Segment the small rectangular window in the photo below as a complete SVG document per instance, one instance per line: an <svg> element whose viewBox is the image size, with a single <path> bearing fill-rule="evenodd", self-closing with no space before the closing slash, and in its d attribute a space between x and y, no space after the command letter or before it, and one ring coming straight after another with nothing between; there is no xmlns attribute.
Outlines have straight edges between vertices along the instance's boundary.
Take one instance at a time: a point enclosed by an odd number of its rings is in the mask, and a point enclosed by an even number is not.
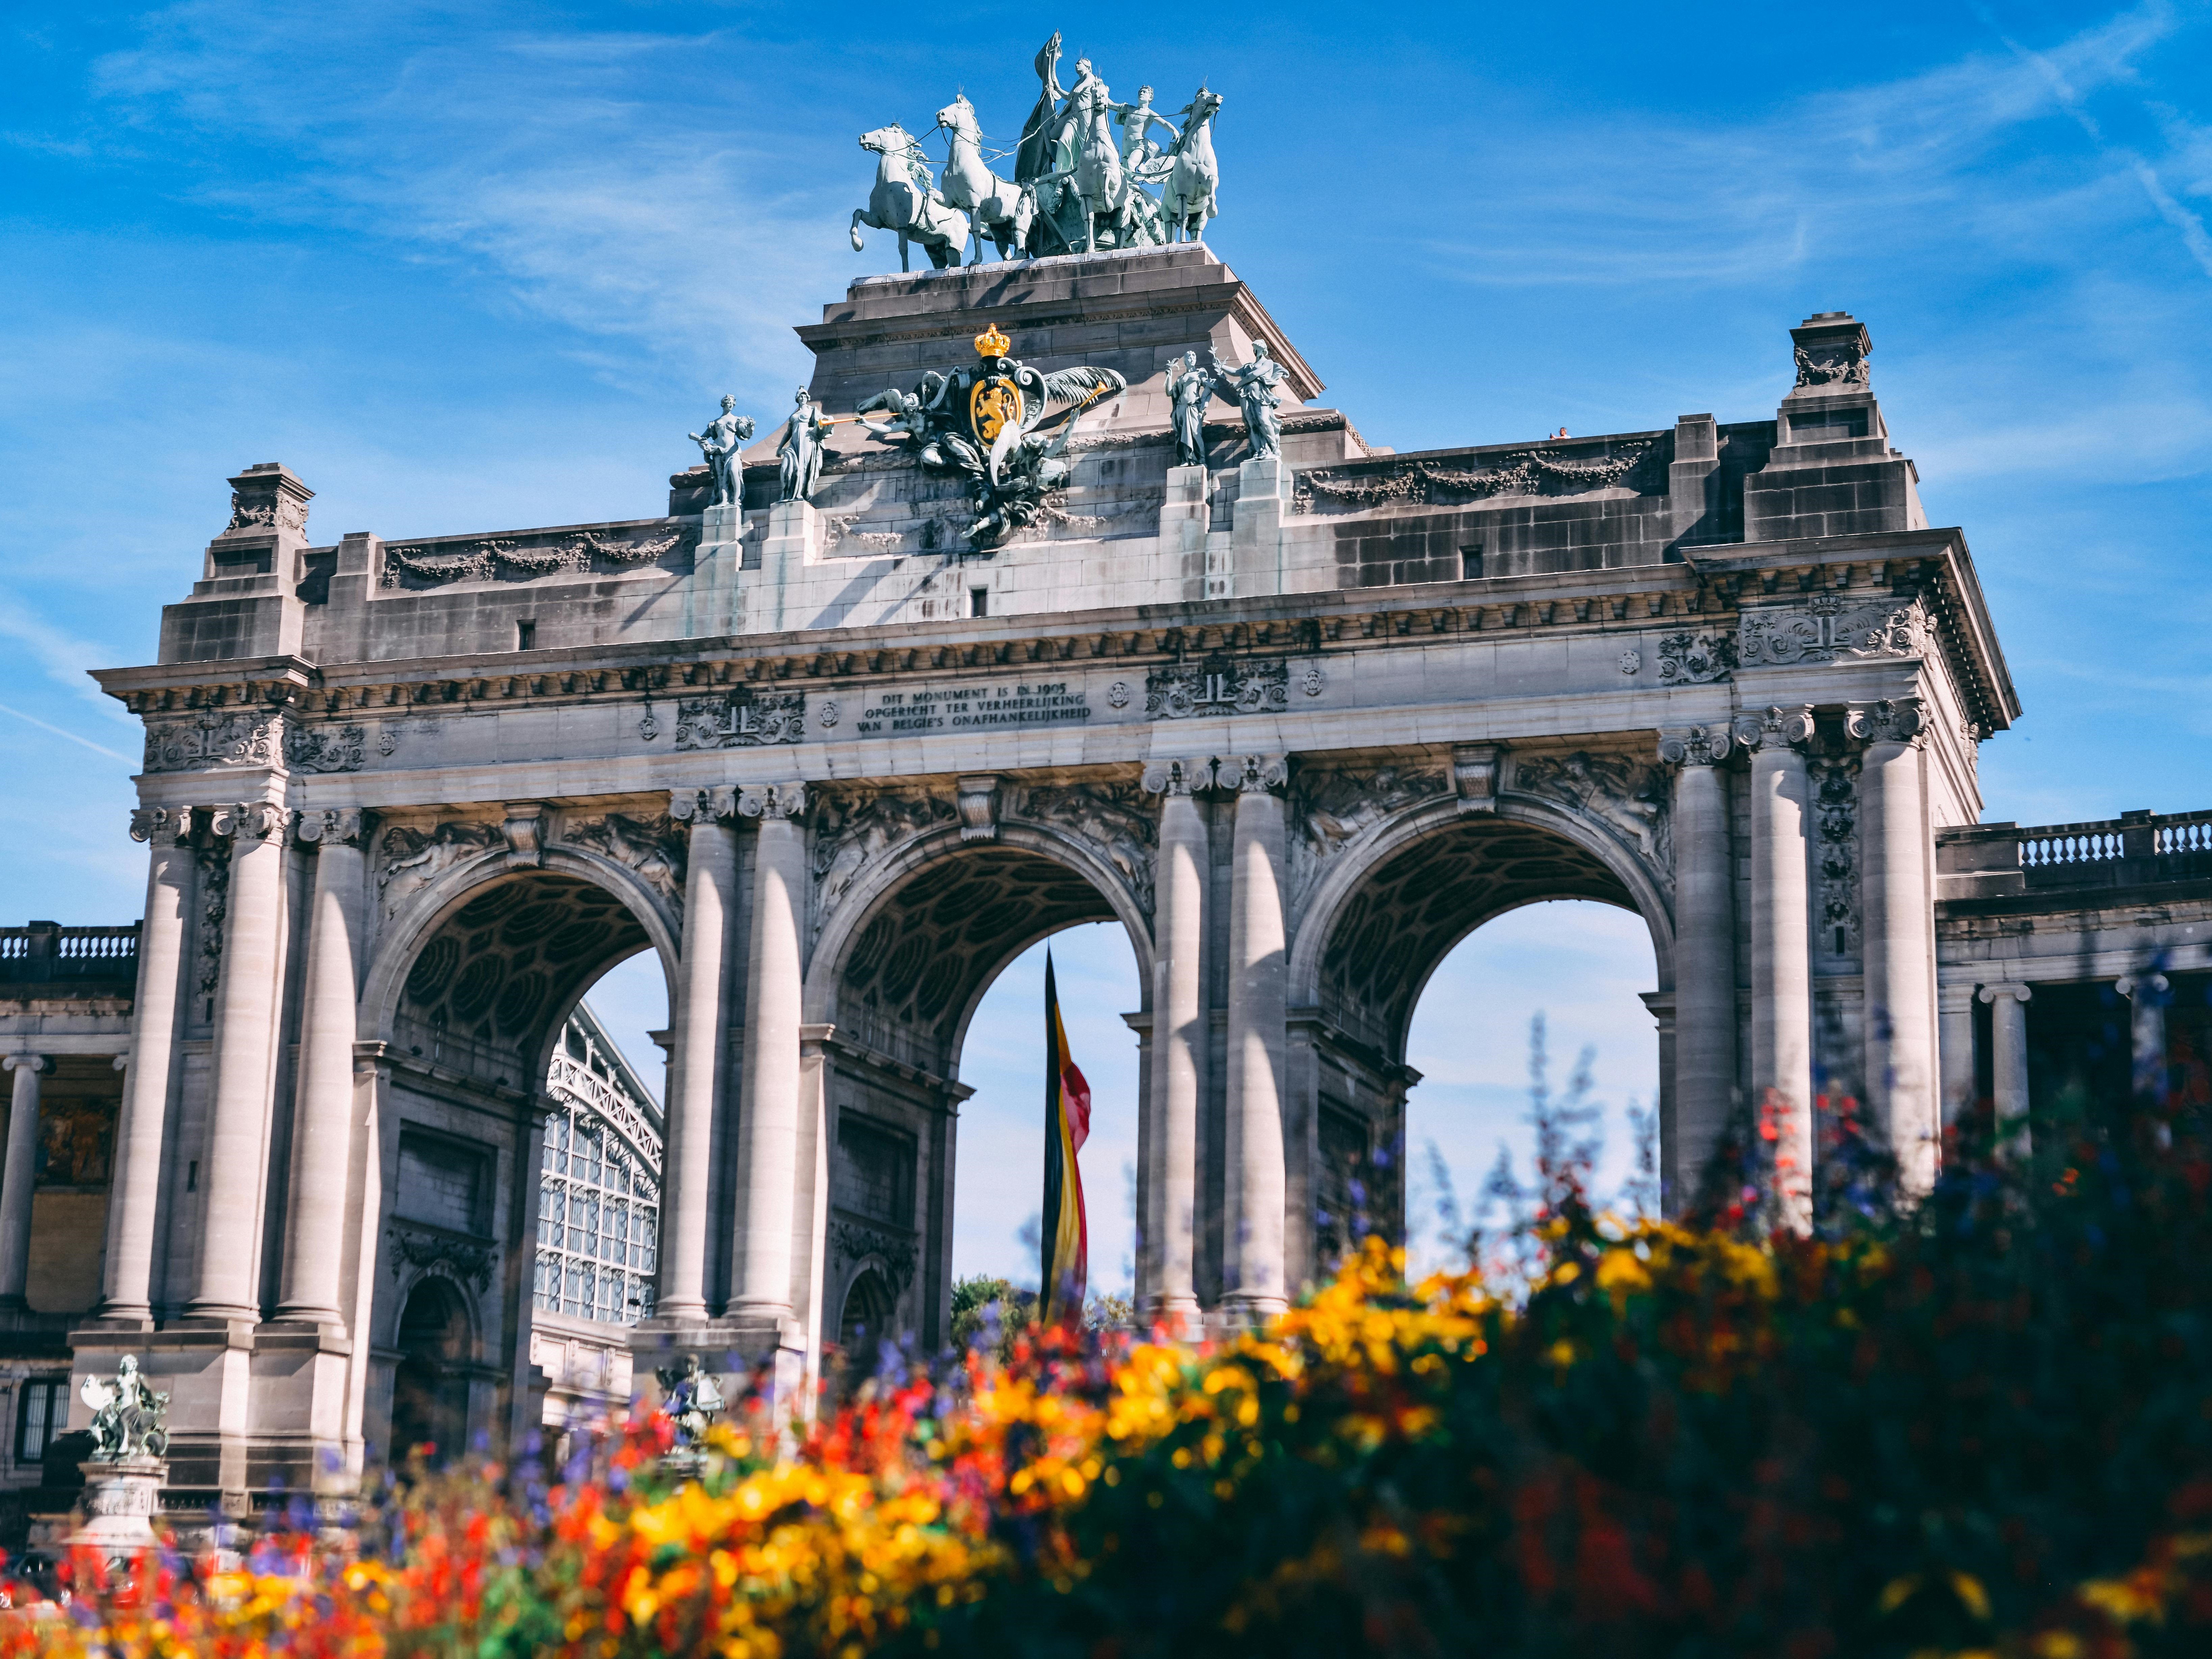
<svg viewBox="0 0 2212 1659"><path fill-rule="evenodd" d="M520 651L529 651L535 648L536 636L536 624L534 620L519 620L516 623L516 650Z"/></svg>
<svg viewBox="0 0 2212 1659"><path fill-rule="evenodd" d="M1483 575L1483 550L1480 544L1462 548L1461 552L1462 567L1462 574L1463 580L1480 579Z"/></svg>
<svg viewBox="0 0 2212 1659"><path fill-rule="evenodd" d="M969 616L981 618L988 615L989 591L988 587L978 586L969 589L970 606Z"/></svg>
<svg viewBox="0 0 2212 1659"><path fill-rule="evenodd" d="M31 1379L21 1384L15 1438L15 1457L18 1466L39 1462L50 1443L67 1428L67 1379Z"/></svg>

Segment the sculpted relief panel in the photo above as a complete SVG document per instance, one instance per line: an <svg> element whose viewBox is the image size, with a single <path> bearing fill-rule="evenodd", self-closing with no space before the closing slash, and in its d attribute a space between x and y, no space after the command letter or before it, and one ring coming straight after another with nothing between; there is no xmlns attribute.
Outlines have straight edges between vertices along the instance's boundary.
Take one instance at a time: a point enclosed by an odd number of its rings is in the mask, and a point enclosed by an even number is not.
<svg viewBox="0 0 2212 1659"><path fill-rule="evenodd" d="M1515 759L1513 787L1519 792L1557 801L1612 830L1641 856L1662 887L1672 887L1671 792L1666 774L1659 767L1625 756L1577 751L1564 756L1534 756Z"/></svg>
<svg viewBox="0 0 2212 1659"><path fill-rule="evenodd" d="M816 886L815 923L817 930L841 904L862 872L878 861L891 847L959 816L954 799L921 788L854 789L821 789L813 837L813 870Z"/></svg>
<svg viewBox="0 0 2212 1659"><path fill-rule="evenodd" d="M1771 607L1744 611L1740 619L1736 655L1743 666L1911 656L1923 653L1927 637L1925 615L1917 600L1889 599L1872 602L1850 600L1833 594L1817 596L1803 606Z"/></svg>
<svg viewBox="0 0 2212 1659"><path fill-rule="evenodd" d="M1036 786L1015 793L1008 816L1046 825L1086 846L1101 861L1119 872L1141 911L1150 916L1154 904L1153 866L1158 839L1158 820L1146 807L1139 785L1133 782L1100 782L1066 786Z"/></svg>
<svg viewBox="0 0 2212 1659"><path fill-rule="evenodd" d="M559 841L592 852L630 870L666 902L671 910L680 916L684 904L688 842L684 833L667 813L645 818L612 812L605 816L562 820Z"/></svg>
<svg viewBox="0 0 2212 1659"><path fill-rule="evenodd" d="M1364 770L1299 769L1294 787L1292 812L1297 833L1291 838L1288 913L1294 921L1301 915L1330 862L1364 832L1403 807L1450 793L1453 785L1442 769L1385 767Z"/></svg>

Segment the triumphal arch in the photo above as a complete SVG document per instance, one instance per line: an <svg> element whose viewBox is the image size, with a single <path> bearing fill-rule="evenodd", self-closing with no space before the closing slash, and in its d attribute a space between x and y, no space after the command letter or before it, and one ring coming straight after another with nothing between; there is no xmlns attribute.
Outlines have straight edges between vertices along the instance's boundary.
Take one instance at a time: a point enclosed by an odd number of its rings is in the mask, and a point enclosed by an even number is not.
<svg viewBox="0 0 2212 1659"><path fill-rule="evenodd" d="M650 1315L631 1328L640 1376L690 1349L803 1386L827 1347L863 1327L945 1340L963 1034L992 976L1033 941L1077 921L1117 923L1141 969L1139 1097L1097 1106L1138 1120L1140 1304L1195 1328L1280 1309L1344 1243L1356 1209L1394 1224L1411 1012L1427 975L1468 932L1515 905L1575 896L1632 910L1650 932L1666 1200L1685 1203L1735 1111L1765 1114L1785 1217L1811 1205L1820 1099L1863 1099L1912 1184L1928 1181L1962 1041L1938 984L1936 838L1978 819L1976 746L2018 713L1961 532L1929 525L1871 385L1869 331L1842 312L1775 331L1777 409L1623 432L1399 454L1367 442L1252 289L1202 244L1182 240L861 280L799 331L815 373L776 426L702 410L702 465L673 474L665 508L614 523L317 540L307 485L279 464L246 467L191 593L164 610L159 661L98 676L146 726L136 835L150 862L128 1029L99 1299L67 1336L79 1374L134 1352L173 1396L172 1481L198 1493L356 1479L418 1387L446 1389L453 1425L503 1443L540 1422L546 1384L531 1340L550 1063L577 999L611 963L649 950L665 969L672 1010ZM13 1237L0 1194L0 1293Z"/></svg>

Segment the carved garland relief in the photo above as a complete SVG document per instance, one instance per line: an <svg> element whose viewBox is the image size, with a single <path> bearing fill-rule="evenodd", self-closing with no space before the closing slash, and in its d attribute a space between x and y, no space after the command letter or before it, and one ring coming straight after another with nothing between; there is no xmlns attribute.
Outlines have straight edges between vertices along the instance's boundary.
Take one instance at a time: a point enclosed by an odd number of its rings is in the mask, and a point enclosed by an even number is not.
<svg viewBox="0 0 2212 1659"><path fill-rule="evenodd" d="M1515 758L1512 787L1518 792L1558 801L1610 830L1637 852L1662 887L1672 888L1671 792L1666 774L1658 767L1621 755L1577 751L1564 756L1535 756Z"/></svg>

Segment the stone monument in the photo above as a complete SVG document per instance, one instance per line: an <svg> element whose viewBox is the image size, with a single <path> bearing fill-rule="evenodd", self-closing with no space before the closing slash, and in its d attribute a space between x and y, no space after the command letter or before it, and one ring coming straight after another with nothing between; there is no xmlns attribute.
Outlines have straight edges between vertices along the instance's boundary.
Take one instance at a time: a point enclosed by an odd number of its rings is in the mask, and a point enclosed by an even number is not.
<svg viewBox="0 0 2212 1659"><path fill-rule="evenodd" d="M87 1376L79 1394L94 1413L91 1426L96 1445L91 1459L79 1466L86 1477L85 1522L69 1540L71 1545L94 1547L112 1561L125 1560L157 1542L150 1522L160 1511L160 1494L168 1475L167 1419L170 1395L153 1391L144 1383L136 1355L125 1353L112 1378Z"/></svg>

